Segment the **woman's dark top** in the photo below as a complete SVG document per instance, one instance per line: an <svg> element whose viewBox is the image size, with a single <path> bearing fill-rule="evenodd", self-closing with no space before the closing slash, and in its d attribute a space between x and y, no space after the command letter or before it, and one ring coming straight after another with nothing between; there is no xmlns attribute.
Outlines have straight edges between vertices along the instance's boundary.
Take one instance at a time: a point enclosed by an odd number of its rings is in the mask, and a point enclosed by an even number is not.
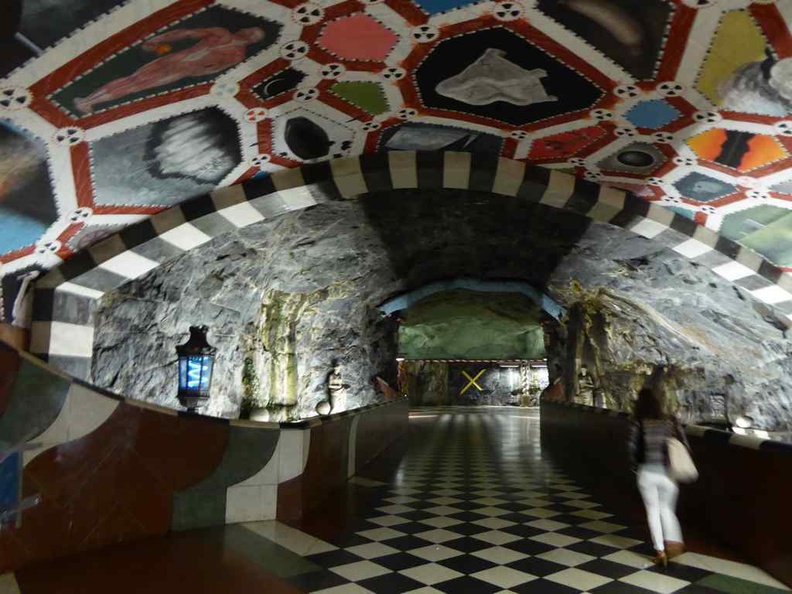
<svg viewBox="0 0 792 594"><path fill-rule="evenodd" d="M690 447L685 432L676 418L670 419L647 419L641 422L635 422L632 428L629 443L630 458L633 467L640 465L663 466L668 467L667 439L674 437L678 439L690 450Z"/></svg>

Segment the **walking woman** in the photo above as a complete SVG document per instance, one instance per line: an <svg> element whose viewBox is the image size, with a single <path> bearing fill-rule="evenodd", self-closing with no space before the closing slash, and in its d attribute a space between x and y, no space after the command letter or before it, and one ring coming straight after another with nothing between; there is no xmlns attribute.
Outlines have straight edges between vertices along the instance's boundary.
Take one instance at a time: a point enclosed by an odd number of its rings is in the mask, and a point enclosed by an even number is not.
<svg viewBox="0 0 792 594"><path fill-rule="evenodd" d="M657 397L652 389L644 388L639 392L635 407L635 420L630 441L630 450L633 467L637 469L637 482L646 510L648 523L656 555L652 562L657 565L667 566L668 560L684 553L683 537L680 524L675 511L679 489L677 484L669 475L667 445L668 438L676 437L690 450L690 446L678 420L672 416L666 416L663 412L661 400Z"/></svg>

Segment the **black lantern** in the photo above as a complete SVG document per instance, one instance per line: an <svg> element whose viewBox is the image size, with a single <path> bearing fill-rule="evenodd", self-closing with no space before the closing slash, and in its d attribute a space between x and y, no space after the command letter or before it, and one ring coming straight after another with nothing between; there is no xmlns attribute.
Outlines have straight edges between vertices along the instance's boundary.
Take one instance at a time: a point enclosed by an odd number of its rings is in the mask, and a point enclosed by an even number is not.
<svg viewBox="0 0 792 594"><path fill-rule="evenodd" d="M190 326L190 339L184 344L176 347L178 358L178 375L179 387L177 396L180 403L191 412L208 403L216 349L208 344L206 334L208 326Z"/></svg>

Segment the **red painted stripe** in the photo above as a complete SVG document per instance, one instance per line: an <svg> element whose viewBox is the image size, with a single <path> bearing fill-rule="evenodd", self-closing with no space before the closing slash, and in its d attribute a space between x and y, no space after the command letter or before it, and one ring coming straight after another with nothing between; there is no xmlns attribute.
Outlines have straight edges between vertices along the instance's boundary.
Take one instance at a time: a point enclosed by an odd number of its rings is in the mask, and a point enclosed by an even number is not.
<svg viewBox="0 0 792 594"><path fill-rule="evenodd" d="M697 14L697 10L683 5L679 5L671 23L669 37L666 43L656 77L657 81L675 80L679 68L688 43L692 41L689 37Z"/></svg>
<svg viewBox="0 0 792 594"><path fill-rule="evenodd" d="M77 203L79 207L94 207L94 196L91 178L90 157L89 147L88 143L83 142L70 148L70 153Z"/></svg>
<svg viewBox="0 0 792 594"><path fill-rule="evenodd" d="M792 37L783 17L775 4L768 4L752 3L748 8L751 14L759 24L764 34L768 39L780 59L788 58L792 56Z"/></svg>

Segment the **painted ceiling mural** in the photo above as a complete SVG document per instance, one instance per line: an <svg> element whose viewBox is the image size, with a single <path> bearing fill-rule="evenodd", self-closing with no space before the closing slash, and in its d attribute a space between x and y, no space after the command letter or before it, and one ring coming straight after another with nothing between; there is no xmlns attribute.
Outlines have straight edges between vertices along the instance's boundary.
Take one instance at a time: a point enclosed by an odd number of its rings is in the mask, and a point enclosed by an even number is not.
<svg viewBox="0 0 792 594"><path fill-rule="evenodd" d="M19 284L112 232L208 190L307 162L382 150L448 150L484 152L575 172L579 176L636 192L760 252L775 263L792 271L792 0L486 0L331 0L311 2L284 0L18 0L0 35L0 248L3 317L11 319Z"/></svg>

